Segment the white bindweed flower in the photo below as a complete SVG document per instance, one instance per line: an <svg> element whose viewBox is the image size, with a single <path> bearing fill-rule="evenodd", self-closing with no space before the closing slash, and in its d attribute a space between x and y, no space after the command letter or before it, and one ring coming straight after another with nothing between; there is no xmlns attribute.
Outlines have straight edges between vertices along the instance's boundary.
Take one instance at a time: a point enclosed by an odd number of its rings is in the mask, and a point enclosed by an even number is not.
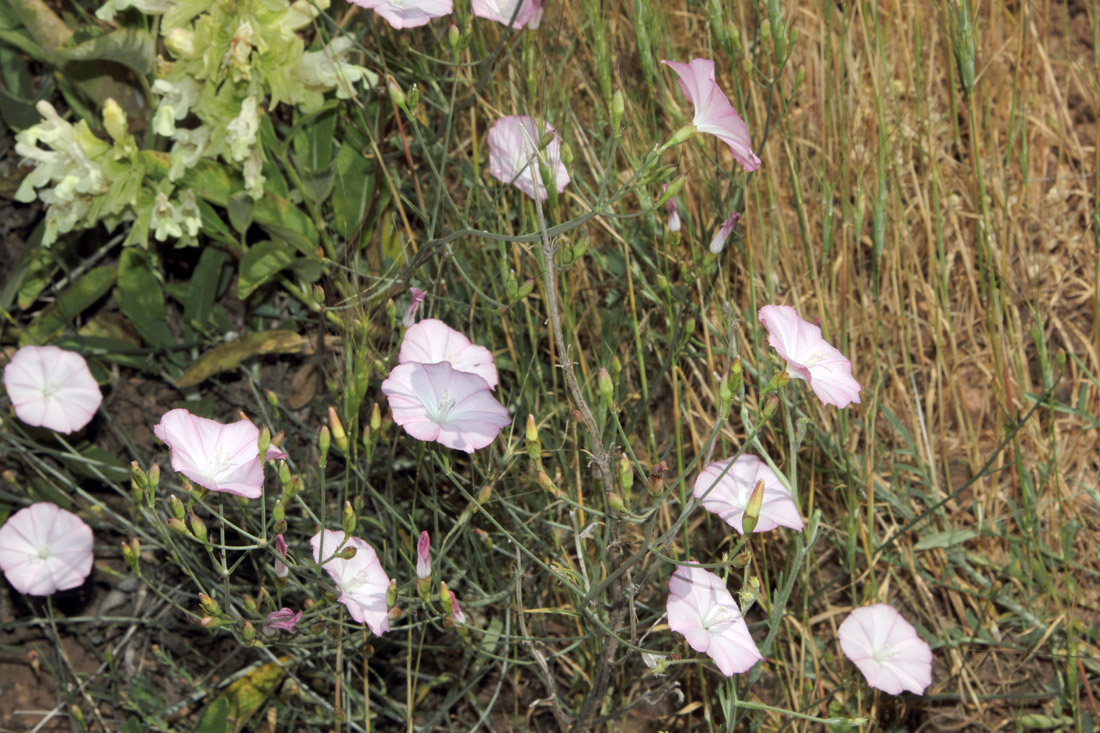
<svg viewBox="0 0 1100 733"><path fill-rule="evenodd" d="M102 394L83 357L77 353L63 350L55 346L25 346L18 350L4 369L3 381L17 416L28 425L43 427L62 433L71 433L84 427L90 422L102 402Z"/></svg>
<svg viewBox="0 0 1100 733"><path fill-rule="evenodd" d="M352 618L360 623L366 623L375 635L380 636L390 629L387 599L390 581L372 546L360 538L346 535L343 531L323 530L312 537L310 541L315 562L320 563L325 560L322 566L336 584L340 592L338 602L344 604ZM333 557L337 549L353 548L356 552L351 559Z"/></svg>
<svg viewBox="0 0 1100 733"><path fill-rule="evenodd" d="M51 503L42 502L33 504L11 515L0 529L0 568L16 590L29 595L44 596L81 585L92 570L94 545L92 529L77 516Z"/></svg>
<svg viewBox="0 0 1100 733"><path fill-rule="evenodd" d="M875 604L855 609L837 630L843 652L863 673L870 686L896 696L905 689L919 695L932 683L932 653L929 645L919 637L915 629L891 605Z"/></svg>

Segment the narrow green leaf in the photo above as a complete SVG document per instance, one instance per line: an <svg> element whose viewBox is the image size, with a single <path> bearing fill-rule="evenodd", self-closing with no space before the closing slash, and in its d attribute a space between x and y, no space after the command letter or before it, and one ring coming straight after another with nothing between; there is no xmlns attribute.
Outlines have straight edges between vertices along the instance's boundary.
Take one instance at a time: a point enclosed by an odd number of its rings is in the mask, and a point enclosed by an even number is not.
<svg viewBox="0 0 1100 733"><path fill-rule="evenodd" d="M187 334L192 334L191 322L196 322L205 325L212 312L223 270L228 258L227 253L215 247L210 246L205 248L193 273L183 301L184 310L183 315Z"/></svg>
<svg viewBox="0 0 1100 733"><path fill-rule="evenodd" d="M251 246L241 260L238 278L238 297L243 300L250 296L256 289L278 272L292 264L296 254L290 250L283 241L264 240Z"/></svg>
<svg viewBox="0 0 1100 733"><path fill-rule="evenodd" d="M154 271L153 264L153 255L144 250L132 247L123 249L118 268L119 306L145 342L150 345L158 347L174 346L177 342L168 327L164 296L162 286Z"/></svg>
<svg viewBox="0 0 1100 733"><path fill-rule="evenodd" d="M57 53L68 61L107 61L121 64L143 77L151 72L155 55L155 43L151 34L142 29L121 28L88 40L71 47L57 49Z"/></svg>
<svg viewBox="0 0 1100 733"><path fill-rule="evenodd" d="M978 530L972 528L952 530L931 535L920 540L914 547L915 550L920 551L941 548L946 548L963 543L980 535Z"/></svg>
<svg viewBox="0 0 1100 733"><path fill-rule="evenodd" d="M374 194L374 166L359 151L348 145L343 145L336 156L336 181L332 195L332 206L334 215L333 226L342 237L349 240L358 229Z"/></svg>
<svg viewBox="0 0 1100 733"><path fill-rule="evenodd" d="M52 304L39 313L27 328L25 343L43 343L50 340L65 328L68 323L107 293L116 281L116 269L111 266L101 266L88 271L74 283Z"/></svg>

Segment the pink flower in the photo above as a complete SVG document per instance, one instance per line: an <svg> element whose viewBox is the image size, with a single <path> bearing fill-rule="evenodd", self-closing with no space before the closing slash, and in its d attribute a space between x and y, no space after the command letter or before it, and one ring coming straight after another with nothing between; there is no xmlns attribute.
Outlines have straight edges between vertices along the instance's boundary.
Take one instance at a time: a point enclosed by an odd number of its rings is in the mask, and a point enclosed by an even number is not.
<svg viewBox="0 0 1100 733"><path fill-rule="evenodd" d="M154 434L171 448L171 467L194 482L213 491L219 491L257 499L262 495L263 469L258 453L259 430L248 419L228 424L193 415L184 409L173 409L163 415L160 422L154 428ZM286 454L271 445L267 451L266 460L286 458Z"/></svg>
<svg viewBox="0 0 1100 733"><path fill-rule="evenodd" d="M408 328L399 351L399 364L414 362L428 364L447 361L457 371L479 375L487 384L490 389L495 389L498 383L498 375L491 352L483 346L473 345L467 337L437 319L426 319Z"/></svg>
<svg viewBox="0 0 1100 733"><path fill-rule="evenodd" d="M432 574L430 556L430 540L428 531L423 531L420 536L417 547L418 558L416 568L417 577L421 580L430 579Z"/></svg>
<svg viewBox="0 0 1100 733"><path fill-rule="evenodd" d="M451 591L452 609L452 619L455 624L466 624L466 617L460 608L457 596Z"/></svg>
<svg viewBox="0 0 1100 733"><path fill-rule="evenodd" d="M709 251L714 254L719 254L724 248L729 237L741 219L741 215L734 210L730 215L720 226L716 232L709 246Z"/></svg>
<svg viewBox="0 0 1100 733"><path fill-rule="evenodd" d="M402 319L402 325L406 328L413 326L416 321L416 314L426 297L426 292L414 287L410 287L411 301Z"/></svg>
<svg viewBox="0 0 1100 733"><path fill-rule="evenodd" d="M688 64L663 60L679 77L678 81L683 94L695 105L694 125L698 131L715 135L729 146L734 157L748 173L760 168L761 161L750 148L751 140L747 126L735 110L715 80L714 61L698 58Z"/></svg>
<svg viewBox="0 0 1100 733"><path fill-rule="evenodd" d="M283 534L277 534L275 538L275 549L282 558L286 558L288 551L288 547L285 541ZM288 577L289 571L285 563L281 560L276 560L274 564L274 572L277 578L281 579Z"/></svg>
<svg viewBox="0 0 1100 733"><path fill-rule="evenodd" d="M681 228L681 222L674 196L665 203L668 220L668 229L672 232L678 232ZM662 193L667 190L668 184L662 184Z"/></svg>
<svg viewBox="0 0 1100 733"><path fill-rule="evenodd" d="M282 630L292 634L295 626L302 616L302 611L295 612L291 609L285 607L277 611L272 612L267 617L267 623L264 624L262 630L265 635L270 636L275 635L276 630Z"/></svg>
<svg viewBox="0 0 1100 733"><path fill-rule="evenodd" d="M704 569L681 566L674 572L669 585L670 594L666 605L669 628L673 631L682 634L693 649L711 657L724 675L729 676L747 671L759 660L763 658L755 644L737 605L725 585L718 576Z"/></svg>
<svg viewBox="0 0 1100 733"><path fill-rule="evenodd" d="M450 14L453 9L452 0L351 0L354 4L373 10L385 19L393 27L397 29L411 28L426 25L432 18L440 17Z"/></svg>
<svg viewBox="0 0 1100 733"><path fill-rule="evenodd" d="M794 308L789 306L765 305L759 312L759 319L769 333L769 343L787 363L787 374L792 378L805 380L823 403L843 408L854 402L859 403L860 384L852 377L851 363L843 354L823 339L820 327L801 319Z"/></svg>
<svg viewBox="0 0 1100 733"><path fill-rule="evenodd" d="M735 461L729 459L710 464L701 472L694 485L694 496L702 499L703 507L722 518L740 534L744 534L742 520L747 504L757 482L764 480L763 502L757 523L753 532L769 531L780 525L801 531L804 525L792 497L772 470L758 456L743 454Z"/></svg>
<svg viewBox="0 0 1100 733"><path fill-rule="evenodd" d="M438 442L450 448L471 453L490 444L502 428L510 424L507 409L494 398L484 379L476 375L454 370L448 361L426 364L411 362L397 365L380 387L388 398L394 421L418 440Z"/></svg>
<svg viewBox="0 0 1100 733"><path fill-rule="evenodd" d="M47 428L62 433L71 433L81 429L89 423L102 402L102 394L83 357L77 353L63 350L55 346L24 346L14 354L4 370L3 380L17 416L28 425Z"/></svg>
<svg viewBox="0 0 1100 733"><path fill-rule="evenodd" d="M548 195L539 172L539 161L546 163L554 180L558 194L570 181L570 177L560 159L561 142L556 133L543 152L538 149L540 139L546 132L554 132L554 128L548 123L544 123L540 128L531 116L505 116L497 121L489 130L487 138L490 151L489 163L490 173L499 180L515 186L532 198L545 200ZM532 176L532 159L534 159L534 175Z"/></svg>
<svg viewBox="0 0 1100 733"><path fill-rule="evenodd" d="M310 539L315 563L330 558L322 566L335 582L340 591L338 602L343 603L354 620L360 623L366 623L377 637L390 629L386 597L390 582L373 548L361 538L346 535L343 531L322 530ZM331 558L337 551L351 547L357 551L352 559ZM341 547L346 537L347 542Z"/></svg>
<svg viewBox="0 0 1100 733"><path fill-rule="evenodd" d="M545 0L472 0L472 9L475 16L492 20L510 27L517 30L526 27L533 29L537 29L541 20L544 7Z"/></svg>
<svg viewBox="0 0 1100 733"><path fill-rule="evenodd" d="M854 610L837 631L843 653L860 669L870 686L895 695L907 690L919 695L931 684L932 666L932 653L929 645L918 636L916 630L891 605L875 604Z"/></svg>
<svg viewBox="0 0 1100 733"><path fill-rule="evenodd" d="M44 596L79 586L91 572L93 561L93 534L91 528L76 515L51 503L39 502L31 505L11 515L0 529L0 567L13 587L19 592L31 595Z"/></svg>

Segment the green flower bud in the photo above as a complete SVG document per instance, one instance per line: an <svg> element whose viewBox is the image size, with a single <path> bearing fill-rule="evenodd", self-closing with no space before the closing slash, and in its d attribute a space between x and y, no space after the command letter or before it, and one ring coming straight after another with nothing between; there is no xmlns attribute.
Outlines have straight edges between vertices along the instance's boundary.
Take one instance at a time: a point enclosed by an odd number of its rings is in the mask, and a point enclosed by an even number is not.
<svg viewBox="0 0 1100 733"><path fill-rule="evenodd" d="M773 394L765 402L762 413L762 422L768 422L773 417L778 408L779 402L778 396Z"/></svg>
<svg viewBox="0 0 1100 733"><path fill-rule="evenodd" d="M333 556L340 559L350 560L356 556L357 551L355 547L346 547L339 552Z"/></svg>
<svg viewBox="0 0 1100 733"><path fill-rule="evenodd" d="M558 497L558 491L547 473L541 470L536 473L536 481L539 486L548 492L553 496Z"/></svg>
<svg viewBox="0 0 1100 733"><path fill-rule="evenodd" d="M742 527L745 535L751 534L757 525L761 511L764 494L764 480L759 480L755 485L748 502L742 520Z"/></svg>
<svg viewBox="0 0 1100 733"><path fill-rule="evenodd" d="M686 176L679 176L669 184L662 194L654 208L659 208L663 206L669 201L681 193L686 183Z"/></svg>
<svg viewBox="0 0 1100 733"><path fill-rule="evenodd" d="M625 513L626 509L622 499L619 495L613 492L606 493L606 499L609 506L616 512Z"/></svg>
<svg viewBox="0 0 1100 733"><path fill-rule="evenodd" d="M143 504L145 495L148 488L148 477L136 460L131 463L131 484L133 500L139 506Z"/></svg>
<svg viewBox="0 0 1100 733"><path fill-rule="evenodd" d="M354 532L357 522L355 513L350 502L345 502L342 517L342 525L344 532L350 535Z"/></svg>
<svg viewBox="0 0 1100 733"><path fill-rule="evenodd" d="M255 637L255 629L253 625L250 621L245 620L242 624L242 636L246 642L251 642Z"/></svg>
<svg viewBox="0 0 1100 733"><path fill-rule="evenodd" d="M400 87L394 79L388 77L387 82L387 87L390 98L394 104L401 110L407 112L407 100L406 96Z"/></svg>
<svg viewBox="0 0 1100 733"><path fill-rule="evenodd" d="M612 98L611 111L611 130L613 135L618 135L622 118L625 112L625 100L621 90L616 90Z"/></svg>
<svg viewBox="0 0 1100 733"><path fill-rule="evenodd" d="M190 531L181 519L173 517L166 521L166 524L169 529L176 533L189 538L193 537Z"/></svg>
<svg viewBox="0 0 1100 733"><path fill-rule="evenodd" d="M349 442L341 422L334 408L331 405L328 409L328 415L331 428L332 437L335 442L338 449L346 455L349 448Z"/></svg>
<svg viewBox="0 0 1100 733"><path fill-rule="evenodd" d="M176 495L171 495L169 500L170 508L172 513L175 518L181 520L185 517L186 511L184 505Z"/></svg>
<svg viewBox="0 0 1100 733"><path fill-rule="evenodd" d="M322 425L319 431L318 440L318 444L320 451L320 459L319 463L322 468L326 465L327 457L331 442L331 434L327 425Z"/></svg>
<svg viewBox="0 0 1100 733"><path fill-rule="evenodd" d="M204 612L212 616L221 615L222 611L218 602L205 593L200 593L199 596L200 604Z"/></svg>
<svg viewBox="0 0 1100 733"><path fill-rule="evenodd" d="M203 542L206 542L208 538L208 532L205 523L192 511L190 515L190 521L191 529L197 539Z"/></svg>
<svg viewBox="0 0 1100 733"><path fill-rule="evenodd" d="M278 466L278 472L281 485L285 488L292 478L289 466L285 461L279 461Z"/></svg>
<svg viewBox="0 0 1100 733"><path fill-rule="evenodd" d="M419 102L420 93L417 85L415 83L412 88L406 95L406 108L410 118L414 116Z"/></svg>
<svg viewBox="0 0 1100 733"><path fill-rule="evenodd" d="M103 113L103 118L104 126L110 136L116 143L124 141L128 135L128 129L126 116L123 110L113 98L107 98L104 104Z"/></svg>
<svg viewBox="0 0 1100 733"><path fill-rule="evenodd" d="M610 374L606 368L601 367L598 372L597 378L598 388L600 394L605 402L609 407L613 408L613 397L614 389L612 379Z"/></svg>
<svg viewBox="0 0 1100 733"><path fill-rule="evenodd" d="M629 502L634 478L634 473L627 454L623 453L619 461L618 472L619 485L622 490L625 501Z"/></svg>
<svg viewBox="0 0 1100 733"><path fill-rule="evenodd" d="M376 433L381 429L382 423L381 411L377 403L374 403L372 409L369 425L371 430Z"/></svg>
<svg viewBox="0 0 1100 733"><path fill-rule="evenodd" d="M680 128L661 149L665 149L676 146L689 140L696 134L697 128L691 123Z"/></svg>

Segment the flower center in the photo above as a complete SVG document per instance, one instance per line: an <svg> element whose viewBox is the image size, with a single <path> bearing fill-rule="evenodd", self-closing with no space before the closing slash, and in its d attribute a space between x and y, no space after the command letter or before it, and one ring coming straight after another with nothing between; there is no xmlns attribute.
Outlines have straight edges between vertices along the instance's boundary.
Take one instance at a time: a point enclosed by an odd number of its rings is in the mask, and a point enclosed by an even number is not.
<svg viewBox="0 0 1100 733"><path fill-rule="evenodd" d="M226 473L232 468L231 457L227 451L218 446L215 449L208 462L205 474L212 479L216 479L222 474Z"/></svg>
<svg viewBox="0 0 1100 733"><path fill-rule="evenodd" d="M45 400L49 400L62 390L63 385L59 383L48 383L42 387L42 398Z"/></svg>
<svg viewBox="0 0 1100 733"><path fill-rule="evenodd" d="M897 649L896 645L889 645L874 651L871 658L877 663L887 662L893 659L897 654Z"/></svg>
<svg viewBox="0 0 1100 733"><path fill-rule="evenodd" d="M433 415L433 421L439 424L446 424L448 420L450 412L456 404L456 399L448 394L445 390L440 398Z"/></svg>
<svg viewBox="0 0 1100 733"><path fill-rule="evenodd" d="M39 560L44 561L48 560L52 554L50 546L46 544L41 544L36 549L36 553Z"/></svg>
<svg viewBox="0 0 1100 733"><path fill-rule="evenodd" d="M808 369L813 367L823 362L826 358L825 354L819 352L815 352L802 360L802 365Z"/></svg>
<svg viewBox="0 0 1100 733"><path fill-rule="evenodd" d="M717 605L708 610L701 621L701 625L704 630L709 632L712 627L731 622L734 620L731 610L724 606Z"/></svg>

